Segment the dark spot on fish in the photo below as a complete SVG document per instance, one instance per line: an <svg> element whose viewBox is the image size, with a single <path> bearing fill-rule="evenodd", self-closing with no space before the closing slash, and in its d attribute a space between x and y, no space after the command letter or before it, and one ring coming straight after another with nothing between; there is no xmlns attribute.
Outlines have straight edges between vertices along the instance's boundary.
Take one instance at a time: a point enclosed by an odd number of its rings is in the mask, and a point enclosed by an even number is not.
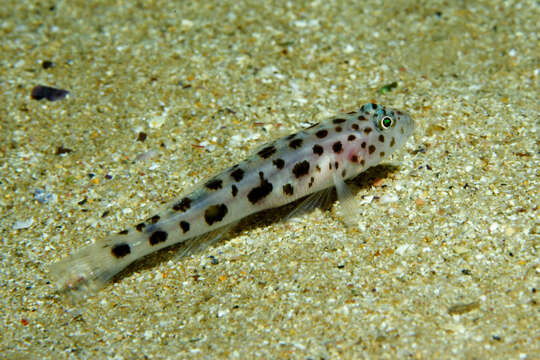
<svg viewBox="0 0 540 360"><path fill-rule="evenodd" d="M238 192L238 188L233 184L231 188L231 192L233 197L235 197L236 196Z"/></svg>
<svg viewBox="0 0 540 360"><path fill-rule="evenodd" d="M265 179L264 178L264 174L261 172L259 172L260 179L261 181L260 185L251 189L247 196L249 201L253 204L254 204L263 199L269 194L270 194L273 189L273 185Z"/></svg>
<svg viewBox="0 0 540 360"><path fill-rule="evenodd" d="M353 124L351 125L352 129L357 130L359 130L359 125L357 124Z"/></svg>
<svg viewBox="0 0 540 360"><path fill-rule="evenodd" d="M311 188L314 182L315 178L313 176L312 178L311 176L310 181L308 185L309 188Z"/></svg>
<svg viewBox="0 0 540 360"><path fill-rule="evenodd" d="M125 257L131 253L130 247L128 244L124 243L114 245L111 249L111 252L114 257L119 258Z"/></svg>
<svg viewBox="0 0 540 360"><path fill-rule="evenodd" d="M374 153L376 149L377 148L373 145L370 145L368 149L369 153L370 154Z"/></svg>
<svg viewBox="0 0 540 360"><path fill-rule="evenodd" d="M222 183L224 182L220 179L215 179L211 180L205 184L205 187L211 190L217 190L222 188Z"/></svg>
<svg viewBox="0 0 540 360"><path fill-rule="evenodd" d="M117 234L122 235L127 235L129 232L130 231L126 229L121 231Z"/></svg>
<svg viewBox="0 0 540 360"><path fill-rule="evenodd" d="M350 141L354 141L356 138L356 136L352 134L348 136L347 140Z"/></svg>
<svg viewBox="0 0 540 360"><path fill-rule="evenodd" d="M243 178L244 174L244 170L243 170L240 168L239 168L231 172L230 176L237 182L241 181Z"/></svg>
<svg viewBox="0 0 540 360"><path fill-rule="evenodd" d="M286 195L293 195L294 191L294 189L292 185L291 184L287 184L283 186L283 193Z"/></svg>
<svg viewBox="0 0 540 360"><path fill-rule="evenodd" d="M146 226L147 225L143 222L138 224L135 227L137 231L142 232L143 230Z"/></svg>
<svg viewBox="0 0 540 360"><path fill-rule="evenodd" d="M384 135L380 134L378 138L379 142L384 143L385 137L384 139Z"/></svg>
<svg viewBox="0 0 540 360"><path fill-rule="evenodd" d="M316 136L319 138L323 138L327 136L328 134L328 130L324 129L322 130L318 130L320 131L316 132Z"/></svg>
<svg viewBox="0 0 540 360"><path fill-rule="evenodd" d="M304 140L300 139L295 139L291 141L290 140L289 147L290 147L294 149L300 148Z"/></svg>
<svg viewBox="0 0 540 360"><path fill-rule="evenodd" d="M384 157L385 156L385 152L380 152L380 157Z"/></svg>
<svg viewBox="0 0 540 360"><path fill-rule="evenodd" d="M333 151L336 153L341 153L343 150L342 144L339 140L338 142L335 142L332 146Z"/></svg>
<svg viewBox="0 0 540 360"><path fill-rule="evenodd" d="M304 160L295 164L292 171L296 178L299 178L308 174L309 172L310 165L308 161Z"/></svg>
<svg viewBox="0 0 540 360"><path fill-rule="evenodd" d="M343 169L341 174L342 178L345 178L346 176L346 169Z"/></svg>
<svg viewBox="0 0 540 360"><path fill-rule="evenodd" d="M269 145L258 152L258 154L261 158L266 159L272 156L276 151L276 149L274 145Z"/></svg>
<svg viewBox="0 0 540 360"><path fill-rule="evenodd" d="M160 243L165 242L168 236L167 232L160 230L158 230L156 231L150 235L149 240L150 245L152 245L152 246Z"/></svg>
<svg viewBox="0 0 540 360"><path fill-rule="evenodd" d="M346 121L346 119L341 118L337 118L332 120L333 124L340 124Z"/></svg>
<svg viewBox="0 0 540 360"><path fill-rule="evenodd" d="M160 219L160 216L159 215L155 215L150 218L146 220L148 222L152 224L153 224L157 223Z"/></svg>
<svg viewBox="0 0 540 360"><path fill-rule="evenodd" d="M358 118L359 121L367 121L367 119L364 115L360 115Z"/></svg>
<svg viewBox="0 0 540 360"><path fill-rule="evenodd" d="M335 129L336 132L341 132L342 131L342 127L340 126L336 126Z"/></svg>
<svg viewBox="0 0 540 360"><path fill-rule="evenodd" d="M279 169L282 169L284 167L285 163L283 159L278 158L278 159L273 160L273 164Z"/></svg>
<svg viewBox="0 0 540 360"><path fill-rule="evenodd" d="M355 163L358 162L358 156L356 155L352 155L351 157L351 161Z"/></svg>
<svg viewBox="0 0 540 360"><path fill-rule="evenodd" d="M339 162L336 161L334 164L334 166L336 170L339 169Z"/></svg>
<svg viewBox="0 0 540 360"><path fill-rule="evenodd" d="M391 148L392 147L395 145L395 139L393 136L390 143Z"/></svg>
<svg viewBox="0 0 540 360"><path fill-rule="evenodd" d="M182 221L184 220L180 221L179 225L183 232L184 233L188 232L190 228L190 224L186 221Z"/></svg>
<svg viewBox="0 0 540 360"><path fill-rule="evenodd" d="M366 144L367 146L366 142L362 142L361 144L361 148L366 148Z"/></svg>
<svg viewBox="0 0 540 360"><path fill-rule="evenodd" d="M372 131L374 130L370 127L368 127L364 129L364 133L367 134L368 134Z"/></svg>
<svg viewBox="0 0 540 360"><path fill-rule="evenodd" d="M174 205L173 206L173 210L178 211L186 212L191 206L191 204L192 200L190 198L186 197L179 202Z"/></svg>
<svg viewBox="0 0 540 360"><path fill-rule="evenodd" d="M208 225L211 225L217 222L219 222L223 220L223 219L226 215L228 211L227 205L223 204L217 204L219 205L214 205L210 206L205 210L204 215L205 220Z"/></svg>
<svg viewBox="0 0 540 360"><path fill-rule="evenodd" d="M324 149L321 145L315 144L317 145L314 145L312 149L314 154L320 155L319 156L323 154L324 150Z"/></svg>

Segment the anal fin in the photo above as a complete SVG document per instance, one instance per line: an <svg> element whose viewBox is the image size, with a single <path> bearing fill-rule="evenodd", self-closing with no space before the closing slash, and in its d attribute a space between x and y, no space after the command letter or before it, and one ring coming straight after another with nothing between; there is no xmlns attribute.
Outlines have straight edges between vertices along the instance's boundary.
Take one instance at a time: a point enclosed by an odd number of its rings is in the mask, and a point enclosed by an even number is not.
<svg viewBox="0 0 540 360"><path fill-rule="evenodd" d="M234 222L224 226L196 237L186 240L183 244L179 249L175 259L179 259L192 254L203 251L203 250L219 241L221 238L235 226L236 226L238 222Z"/></svg>

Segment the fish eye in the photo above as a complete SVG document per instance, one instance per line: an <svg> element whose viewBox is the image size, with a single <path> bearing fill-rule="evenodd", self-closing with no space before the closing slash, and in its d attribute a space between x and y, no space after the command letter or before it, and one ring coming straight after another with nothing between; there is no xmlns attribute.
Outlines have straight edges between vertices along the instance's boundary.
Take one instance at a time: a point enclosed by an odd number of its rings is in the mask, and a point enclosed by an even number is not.
<svg viewBox="0 0 540 360"><path fill-rule="evenodd" d="M393 125L394 121L391 117L387 116L386 116L382 118L380 122L380 125L382 129L387 129L391 127Z"/></svg>

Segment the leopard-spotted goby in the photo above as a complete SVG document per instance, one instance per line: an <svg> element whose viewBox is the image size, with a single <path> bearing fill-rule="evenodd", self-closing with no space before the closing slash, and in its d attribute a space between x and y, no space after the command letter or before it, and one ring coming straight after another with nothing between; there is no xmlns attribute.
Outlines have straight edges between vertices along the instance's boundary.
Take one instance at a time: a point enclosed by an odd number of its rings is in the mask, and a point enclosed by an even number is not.
<svg viewBox="0 0 540 360"><path fill-rule="evenodd" d="M172 202L163 210L143 221L103 240L82 248L67 258L51 266L51 272L61 290L67 291L99 288L132 262L151 253L174 244L196 242L197 246L211 243L218 235L201 238L205 234L214 234L243 218L259 211L280 206L335 185L340 195L346 187L344 180L354 177L368 168L377 164L403 145L414 131L414 120L404 112L375 104L365 104L356 111L339 115L326 121L264 145L252 156L220 173L201 184L193 191Z"/></svg>

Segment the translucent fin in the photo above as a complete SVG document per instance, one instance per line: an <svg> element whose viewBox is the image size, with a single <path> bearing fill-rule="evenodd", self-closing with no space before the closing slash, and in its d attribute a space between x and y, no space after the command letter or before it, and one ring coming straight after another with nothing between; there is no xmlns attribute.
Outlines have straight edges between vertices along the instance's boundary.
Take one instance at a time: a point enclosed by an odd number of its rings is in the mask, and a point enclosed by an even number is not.
<svg viewBox="0 0 540 360"><path fill-rule="evenodd" d="M339 203L334 207L335 214L340 218L345 225L352 227L358 223L358 219L357 215L359 206L358 203L349 187L340 176L334 173L334 183L337 191Z"/></svg>
<svg viewBox="0 0 540 360"><path fill-rule="evenodd" d="M50 266L49 271L51 279L57 286L59 292L67 294L76 298L83 297L85 293L94 292L100 289L114 276L121 271L133 261L129 259L124 260L115 258L110 255L110 241L102 241L84 247L75 253Z"/></svg>
<svg viewBox="0 0 540 360"><path fill-rule="evenodd" d="M312 194L308 196L303 200L292 210L290 214L286 216L285 221L287 221L293 218L312 211L316 208L322 207L323 208L329 206L332 200L333 188L330 187L321 191Z"/></svg>
<svg viewBox="0 0 540 360"><path fill-rule="evenodd" d="M228 232L235 226L236 226L238 222L234 222L224 226L217 229L196 237L187 240L179 249L178 254L175 258L176 260L185 256L202 251L208 247L216 243Z"/></svg>

